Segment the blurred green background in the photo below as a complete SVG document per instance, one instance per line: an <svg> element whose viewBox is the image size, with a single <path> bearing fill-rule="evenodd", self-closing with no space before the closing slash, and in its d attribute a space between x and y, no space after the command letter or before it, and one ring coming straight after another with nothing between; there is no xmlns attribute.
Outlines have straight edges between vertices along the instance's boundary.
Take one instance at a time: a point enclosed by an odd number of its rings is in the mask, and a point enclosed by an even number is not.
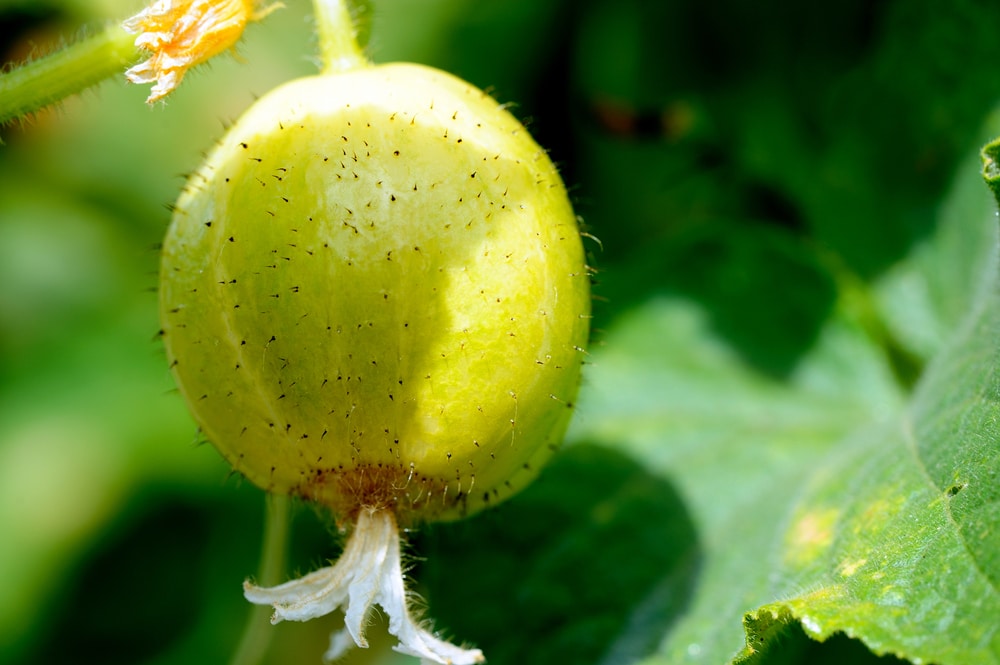
<svg viewBox="0 0 1000 665"><path fill-rule="evenodd" d="M598 274L594 347L600 349L603 331L651 294L669 292L703 304L713 330L753 371L780 381L794 370L847 284L876 280L934 231L936 208L960 162L975 151L983 122L1000 98L1000 10L995 2L849 1L831 4L684 0L372 0L370 55L377 61L408 60L436 65L471 81L513 107L559 164L587 229L601 243L586 241ZM250 28L238 51L194 72L165 104L145 107L146 88L109 81L0 134L0 404L0 663L223 663L233 654L249 613L239 583L257 570L264 511L263 493L232 476L212 447L202 443L171 381L157 336L156 293L157 247L183 179L242 109L279 82L316 71L308 2L287 0L287 7ZM652 653L684 602L698 569L698 533L676 488L626 457L575 436L538 487L471 522L423 529L414 536L414 578L442 629L482 645L493 663L628 663ZM0 59L17 60L139 8L132 0L0 0ZM306 572L338 553L327 516L296 506L289 571ZM317 663L335 619L278 627L268 663ZM933 344L916 333L883 339L899 385L913 385ZM866 651L846 638L826 644L820 656L802 635L791 635L785 662L863 662ZM677 572L642 630L623 631L624 618L665 568ZM575 529L576 521L601 512L600 498L624 492L627 507L595 529ZM374 647L349 662L404 663L372 629ZM596 580L607 593L591 599L579 580ZM607 565L614 556L645 562L632 570ZM529 561L532 579L519 581Z"/></svg>

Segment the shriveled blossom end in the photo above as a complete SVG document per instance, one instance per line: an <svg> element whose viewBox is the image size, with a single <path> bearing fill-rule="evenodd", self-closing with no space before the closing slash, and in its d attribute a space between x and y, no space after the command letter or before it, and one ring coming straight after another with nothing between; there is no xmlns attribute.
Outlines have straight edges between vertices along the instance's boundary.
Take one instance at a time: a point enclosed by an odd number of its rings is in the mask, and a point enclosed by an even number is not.
<svg viewBox="0 0 1000 665"><path fill-rule="evenodd" d="M362 509L342 554L336 563L275 587L265 588L256 586L248 581L244 583L244 595L251 603L273 606L272 624L284 621L306 621L342 609L345 616L343 629L333 634L323 661L330 663L338 659L354 646L368 647L364 629L374 604L381 606L389 620L388 632L400 640L394 648L397 652L417 657L422 665L477 665L485 661L481 650L458 647L440 638L421 625L412 615L401 562L399 529L391 510Z"/></svg>
<svg viewBox="0 0 1000 665"><path fill-rule="evenodd" d="M146 103L152 103L164 97L178 87L189 68L204 62L235 45L250 20L258 20L281 6L279 2L257 11L254 0L156 0L153 4L123 23L124 28L137 36L135 42L136 47L149 51L152 56L125 72L128 80L134 83L155 83Z"/></svg>

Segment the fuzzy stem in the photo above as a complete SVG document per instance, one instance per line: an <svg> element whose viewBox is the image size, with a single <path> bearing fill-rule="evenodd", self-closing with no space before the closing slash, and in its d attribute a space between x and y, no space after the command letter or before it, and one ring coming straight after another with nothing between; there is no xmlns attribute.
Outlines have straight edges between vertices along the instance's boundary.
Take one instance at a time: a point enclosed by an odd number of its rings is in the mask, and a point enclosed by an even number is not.
<svg viewBox="0 0 1000 665"><path fill-rule="evenodd" d="M332 73L362 67L369 64L363 53L358 41L358 30L351 13L350 0L314 0L314 9L319 40L322 73Z"/></svg>
<svg viewBox="0 0 1000 665"><path fill-rule="evenodd" d="M0 124L26 115L89 87L109 77L122 74L126 68L140 60L142 54L134 45L135 37L127 32L120 24L114 24L100 32L50 54L0 74Z"/></svg>
<svg viewBox="0 0 1000 665"><path fill-rule="evenodd" d="M275 584L283 577L289 528L289 498L285 495L268 494L266 502L265 529L262 547L259 579L262 584L271 585ZM266 629L270 622L270 608L256 605L251 610L239 645L229 665L256 665L262 661L270 645L273 632Z"/></svg>

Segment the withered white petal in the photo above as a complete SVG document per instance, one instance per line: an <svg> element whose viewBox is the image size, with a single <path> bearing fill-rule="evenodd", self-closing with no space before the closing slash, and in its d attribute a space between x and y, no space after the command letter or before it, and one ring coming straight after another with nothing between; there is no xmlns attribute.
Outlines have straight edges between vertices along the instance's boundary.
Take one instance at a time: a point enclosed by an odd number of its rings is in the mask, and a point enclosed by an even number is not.
<svg viewBox="0 0 1000 665"><path fill-rule="evenodd" d="M353 643L360 647L368 647L364 634L365 623L373 605L380 605L389 618L389 632L400 640L395 651L421 658L421 663L444 665L472 665L485 662L481 650L461 648L438 638L417 623L409 611L401 561L399 531L393 513L388 510L361 510L354 529L341 556L334 565L320 569L301 578L274 587L264 588L244 582L244 595L251 603L274 606L273 624L284 620L304 621L326 615L338 609L345 612L345 629L331 635L331 645L324 657L329 662L343 655Z"/></svg>

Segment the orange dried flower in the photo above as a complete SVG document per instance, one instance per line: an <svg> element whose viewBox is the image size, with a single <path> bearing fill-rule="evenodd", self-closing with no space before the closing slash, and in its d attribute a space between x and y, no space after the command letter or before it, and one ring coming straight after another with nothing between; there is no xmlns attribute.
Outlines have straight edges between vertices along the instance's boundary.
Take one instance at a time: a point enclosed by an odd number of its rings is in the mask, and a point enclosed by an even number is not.
<svg viewBox="0 0 1000 665"><path fill-rule="evenodd" d="M151 57L127 71L126 76L132 83L155 83L146 102L153 103L177 88L188 69L211 58L234 45L242 34L248 20L258 20L281 5L275 4L256 12L253 0L157 0L153 4L123 23L125 29L137 35L135 45L152 53Z"/></svg>

